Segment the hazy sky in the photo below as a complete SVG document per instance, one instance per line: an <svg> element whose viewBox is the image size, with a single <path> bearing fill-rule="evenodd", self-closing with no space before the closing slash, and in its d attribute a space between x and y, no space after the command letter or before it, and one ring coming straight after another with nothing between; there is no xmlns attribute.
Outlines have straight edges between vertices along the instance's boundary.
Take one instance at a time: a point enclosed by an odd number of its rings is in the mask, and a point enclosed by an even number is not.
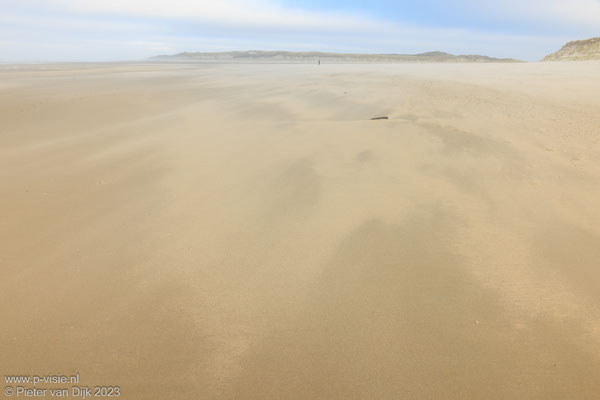
<svg viewBox="0 0 600 400"><path fill-rule="evenodd" d="M600 0L411 0L346 0L213 0L0 0L0 62L16 61L127 60L185 51L272 50L307 50L374 53L414 53L437 50L458 54L478 54L536 60L557 49L569 40L600 36Z"/></svg>

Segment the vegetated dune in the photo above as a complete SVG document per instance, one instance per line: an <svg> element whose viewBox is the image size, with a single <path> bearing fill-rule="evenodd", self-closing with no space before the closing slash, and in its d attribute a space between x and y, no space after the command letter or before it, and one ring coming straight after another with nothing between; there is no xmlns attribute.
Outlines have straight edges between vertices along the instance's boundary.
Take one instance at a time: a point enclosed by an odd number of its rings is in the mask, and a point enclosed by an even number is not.
<svg viewBox="0 0 600 400"><path fill-rule="evenodd" d="M592 39L572 41L563 46L560 50L552 54L546 56L542 61L577 61L596 60L600 60L600 37L590 38Z"/></svg>
<svg viewBox="0 0 600 400"><path fill-rule="evenodd" d="M324 62L345 63L396 63L419 62L434 63L438 62L449 63L510 63L523 61L507 58L495 58L479 55L454 55L437 51L411 55L405 54L358 54L348 53L312 52L267 51L253 50L255 51L211 52L207 53L199 52L192 53L186 52L173 55L162 55L151 58L155 61L215 61L248 62L316 62L320 60Z"/></svg>

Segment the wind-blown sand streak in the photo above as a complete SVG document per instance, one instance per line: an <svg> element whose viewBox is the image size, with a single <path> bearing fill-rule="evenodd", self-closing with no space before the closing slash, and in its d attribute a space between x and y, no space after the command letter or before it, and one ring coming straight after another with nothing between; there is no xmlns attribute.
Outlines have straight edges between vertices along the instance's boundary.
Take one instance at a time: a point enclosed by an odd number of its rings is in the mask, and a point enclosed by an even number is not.
<svg viewBox="0 0 600 400"><path fill-rule="evenodd" d="M600 64L580 63L486 65L299 65L106 64L0 67L0 210L0 316L0 356L3 374L80 373L84 384L115 384L127 399L251 398L584 399L600 395L600 181Z"/></svg>

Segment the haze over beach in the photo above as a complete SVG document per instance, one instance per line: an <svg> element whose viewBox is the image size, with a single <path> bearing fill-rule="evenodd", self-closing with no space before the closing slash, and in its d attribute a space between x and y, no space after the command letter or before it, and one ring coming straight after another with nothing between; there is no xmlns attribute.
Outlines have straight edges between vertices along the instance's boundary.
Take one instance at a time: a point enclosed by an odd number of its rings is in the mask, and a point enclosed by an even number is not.
<svg viewBox="0 0 600 400"><path fill-rule="evenodd" d="M251 62L316 63L326 62L337 63L405 63L409 62L426 63L513 63L522 61L509 58L495 58L478 55L454 55L439 51L414 54L368 54L321 52L299 52L277 51L236 51L232 52L197 52L193 53L187 52L171 55L161 55L150 58L151 61L178 62L219 61L224 62L238 62L247 63Z"/></svg>
<svg viewBox="0 0 600 400"><path fill-rule="evenodd" d="M0 42L0 268L0 366L6 398L55 397L64 388L68 398L92 397L142 399L592 399L600 397L600 60L596 60L600 9L598 1L503 2L371 2L367 8L359 2L235 2L71 0L0 2L0 31L7 40Z"/></svg>

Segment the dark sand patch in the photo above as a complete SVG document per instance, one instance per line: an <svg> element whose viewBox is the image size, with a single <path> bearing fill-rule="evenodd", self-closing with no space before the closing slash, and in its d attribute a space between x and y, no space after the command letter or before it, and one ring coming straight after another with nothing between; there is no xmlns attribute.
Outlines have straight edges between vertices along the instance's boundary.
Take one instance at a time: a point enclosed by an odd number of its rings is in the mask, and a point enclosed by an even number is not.
<svg viewBox="0 0 600 400"><path fill-rule="evenodd" d="M572 340L580 333L574 321L567 330L553 322L531 319L524 322L525 329L515 330L498 298L493 292L474 281L465 271L462 258L449 247L449 237L458 221L441 210L434 210L429 214L413 216L400 225L376 220L366 222L347 237L337 249L328 268L322 276L306 309L291 325L277 326L244 360L244 372L235 384L233 397L258 398L324 398L333 399L386 398L453 399L476 398L496 399L507 398L576 398L600 389L600 383L595 373L600 367L600 362L579 350Z"/></svg>

